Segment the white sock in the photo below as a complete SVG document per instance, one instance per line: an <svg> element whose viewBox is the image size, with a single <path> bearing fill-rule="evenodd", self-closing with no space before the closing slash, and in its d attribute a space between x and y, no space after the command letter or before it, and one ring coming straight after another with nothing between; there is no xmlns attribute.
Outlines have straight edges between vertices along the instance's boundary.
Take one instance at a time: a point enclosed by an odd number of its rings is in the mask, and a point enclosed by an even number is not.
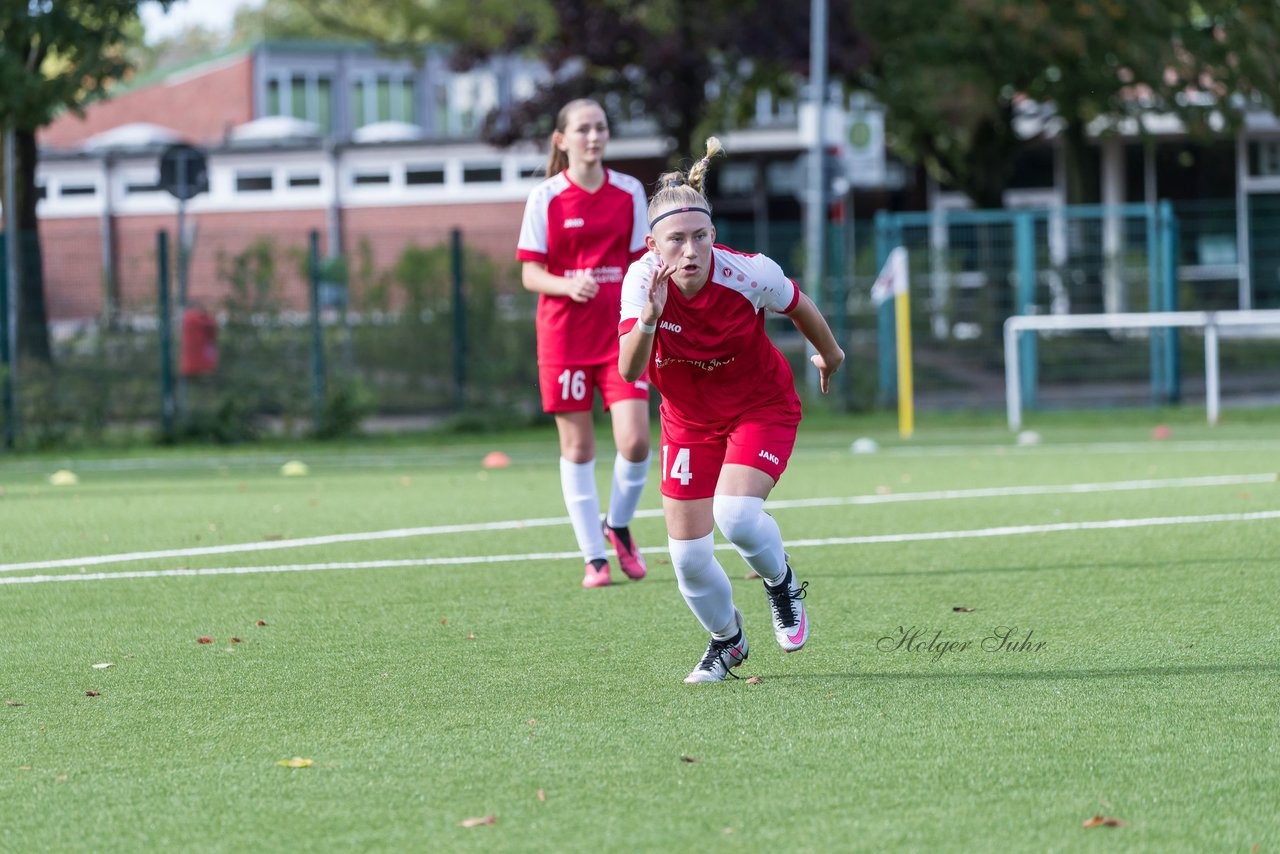
<svg viewBox="0 0 1280 854"><path fill-rule="evenodd" d="M628 526L634 515L646 482L650 459L648 455L643 460L636 462L629 461L619 453L615 459L609 507L606 519L610 527L619 528Z"/></svg>
<svg viewBox="0 0 1280 854"><path fill-rule="evenodd" d="M764 499L756 497L716 495L713 500L713 513L715 521L721 532L735 547L751 568L769 584L776 585L782 581L786 572L786 561L783 544L779 528L772 516L763 511Z"/></svg>
<svg viewBox="0 0 1280 854"><path fill-rule="evenodd" d="M560 462L562 489L566 505L579 547L586 561L606 558L606 548L600 524L599 502L595 480L595 460L584 463L573 463L561 457Z"/></svg>
<svg viewBox="0 0 1280 854"><path fill-rule="evenodd" d="M714 534L693 540L668 539L669 550L681 594L695 616L708 632L720 639L728 639L737 633L731 585L727 575L716 559L714 553Z"/></svg>

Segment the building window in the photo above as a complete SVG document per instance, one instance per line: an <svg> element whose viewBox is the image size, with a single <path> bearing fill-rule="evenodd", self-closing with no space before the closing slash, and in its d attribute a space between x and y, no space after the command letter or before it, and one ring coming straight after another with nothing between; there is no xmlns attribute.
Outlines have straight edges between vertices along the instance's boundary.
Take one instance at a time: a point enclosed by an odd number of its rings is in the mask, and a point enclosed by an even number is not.
<svg viewBox="0 0 1280 854"><path fill-rule="evenodd" d="M140 182L134 182L126 183L125 190L127 195L162 192L163 188L154 182L138 181Z"/></svg>
<svg viewBox="0 0 1280 854"><path fill-rule="evenodd" d="M353 82L351 103L352 101L353 125L356 129L369 123L366 118L365 95L366 86L364 80L358 79Z"/></svg>
<svg viewBox="0 0 1280 854"><path fill-rule="evenodd" d="M406 185L441 185L445 183L445 171L443 167L411 166L406 169Z"/></svg>
<svg viewBox="0 0 1280 854"><path fill-rule="evenodd" d="M279 81L276 79L270 79L267 84L267 101L265 110L265 114L273 116L281 114L281 102Z"/></svg>
<svg viewBox="0 0 1280 854"><path fill-rule="evenodd" d="M407 75L383 74L377 76L370 74L353 81L352 95L354 127L358 128L368 124L384 121L401 121L409 123L417 123L417 116L414 77Z"/></svg>
<svg viewBox="0 0 1280 854"><path fill-rule="evenodd" d="M315 120L325 134L332 132L332 97L331 93L332 85L329 77L321 76L316 78L315 90L316 94L316 103Z"/></svg>
<svg viewBox="0 0 1280 854"><path fill-rule="evenodd" d="M272 77L267 82L266 100L264 114L275 116L289 116L315 123L325 133L332 132L332 81L328 75L309 73L294 73Z"/></svg>
<svg viewBox="0 0 1280 854"><path fill-rule="evenodd" d="M446 122L445 129L447 134L453 136L474 136L484 119L497 104L497 79L495 74L489 71L475 70L469 72L452 74L447 87Z"/></svg>
<svg viewBox="0 0 1280 854"><path fill-rule="evenodd" d="M519 168L519 176L521 179L542 178L545 174L545 165L524 165Z"/></svg>
<svg viewBox="0 0 1280 854"><path fill-rule="evenodd" d="M416 124L415 87L413 78L405 78L401 84L399 98L400 102L399 119L407 123Z"/></svg>
<svg viewBox="0 0 1280 854"><path fill-rule="evenodd" d="M36 195L38 200L43 200L47 198L47 185L40 183L36 185Z"/></svg>
<svg viewBox="0 0 1280 854"><path fill-rule="evenodd" d="M375 108L378 121L386 121L392 119L392 111L391 80L385 76L379 76L376 81L376 101Z"/></svg>
<svg viewBox="0 0 1280 854"><path fill-rule="evenodd" d="M313 174L296 174L289 176L288 182L289 188L302 188L317 187L321 186L321 180L319 175Z"/></svg>
<svg viewBox="0 0 1280 854"><path fill-rule="evenodd" d="M353 184L358 186L377 185L386 185L390 183L390 174L387 172L367 172L363 173L356 173L353 177Z"/></svg>
<svg viewBox="0 0 1280 854"><path fill-rule="evenodd" d="M1256 140L1249 143L1249 163L1251 176L1268 177L1280 175L1280 140Z"/></svg>
<svg viewBox="0 0 1280 854"><path fill-rule="evenodd" d="M271 174L245 172L241 172L236 174L236 192L270 192L273 188L273 178Z"/></svg>
<svg viewBox="0 0 1280 854"><path fill-rule="evenodd" d="M290 82L290 114L297 119L309 120L307 78L300 75L293 75Z"/></svg>
<svg viewBox="0 0 1280 854"><path fill-rule="evenodd" d="M463 165L463 183L501 182L502 178L501 165L481 164Z"/></svg>
<svg viewBox="0 0 1280 854"><path fill-rule="evenodd" d="M60 187L59 193L61 197L91 197L96 195L96 185L90 184L65 184Z"/></svg>

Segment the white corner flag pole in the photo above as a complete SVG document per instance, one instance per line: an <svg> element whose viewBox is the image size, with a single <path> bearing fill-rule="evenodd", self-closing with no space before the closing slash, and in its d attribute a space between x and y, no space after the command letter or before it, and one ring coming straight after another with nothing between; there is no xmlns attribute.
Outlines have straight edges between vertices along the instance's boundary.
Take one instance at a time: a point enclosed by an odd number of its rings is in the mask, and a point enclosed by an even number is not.
<svg viewBox="0 0 1280 854"><path fill-rule="evenodd" d="M871 291L872 300L877 307L890 297L894 297L898 388L899 433L902 438L911 438L914 431L914 422L908 269L906 248L900 246L893 249L876 279Z"/></svg>

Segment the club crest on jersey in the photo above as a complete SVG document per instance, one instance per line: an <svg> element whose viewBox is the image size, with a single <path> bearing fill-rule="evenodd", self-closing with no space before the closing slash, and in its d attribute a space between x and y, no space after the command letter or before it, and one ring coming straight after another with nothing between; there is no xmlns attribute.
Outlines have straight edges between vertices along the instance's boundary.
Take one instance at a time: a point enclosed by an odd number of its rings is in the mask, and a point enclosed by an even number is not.
<svg viewBox="0 0 1280 854"><path fill-rule="evenodd" d="M585 224L584 218L566 218L563 226L565 229L576 228L582 228Z"/></svg>
<svg viewBox="0 0 1280 854"><path fill-rule="evenodd" d="M682 325L672 323L668 321L660 321L659 327L674 333L682 333Z"/></svg>

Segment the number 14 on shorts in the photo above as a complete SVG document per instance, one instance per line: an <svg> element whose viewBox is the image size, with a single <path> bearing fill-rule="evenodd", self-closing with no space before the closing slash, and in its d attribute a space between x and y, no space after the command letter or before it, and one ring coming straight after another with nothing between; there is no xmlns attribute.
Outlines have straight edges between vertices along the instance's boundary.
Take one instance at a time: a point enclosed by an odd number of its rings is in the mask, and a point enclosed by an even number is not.
<svg viewBox="0 0 1280 854"><path fill-rule="evenodd" d="M692 478L692 474L690 466L690 448L673 448L665 443L662 447L662 463L663 479L670 478L678 481L683 486L688 486Z"/></svg>

